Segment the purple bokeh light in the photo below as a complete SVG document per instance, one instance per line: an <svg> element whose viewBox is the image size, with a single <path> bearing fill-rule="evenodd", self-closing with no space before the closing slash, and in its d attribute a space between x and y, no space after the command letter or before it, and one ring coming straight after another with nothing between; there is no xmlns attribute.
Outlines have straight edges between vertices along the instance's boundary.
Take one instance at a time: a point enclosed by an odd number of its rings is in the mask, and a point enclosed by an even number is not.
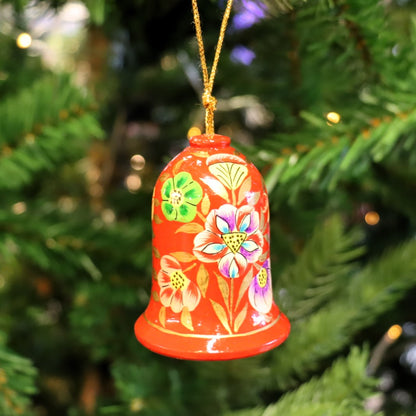
<svg viewBox="0 0 416 416"><path fill-rule="evenodd" d="M242 45L236 45L231 52L230 57L233 62L240 63L247 66L250 65L256 56L256 54L250 49Z"/></svg>
<svg viewBox="0 0 416 416"><path fill-rule="evenodd" d="M231 26L233 30L241 30L246 29L252 26L252 25L265 18L266 14L267 6L257 1L251 0L239 0L235 5L236 12L233 18Z"/></svg>

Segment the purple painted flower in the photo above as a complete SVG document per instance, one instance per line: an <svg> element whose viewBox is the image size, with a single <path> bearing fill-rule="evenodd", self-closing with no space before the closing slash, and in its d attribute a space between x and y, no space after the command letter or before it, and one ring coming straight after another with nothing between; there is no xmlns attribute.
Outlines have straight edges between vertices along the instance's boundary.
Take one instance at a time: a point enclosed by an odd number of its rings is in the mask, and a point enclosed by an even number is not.
<svg viewBox="0 0 416 416"><path fill-rule="evenodd" d="M267 259L264 263L262 268L255 277L250 285L248 293L250 303L258 312L263 313L268 313L271 309L273 300L272 287L271 275L270 266L270 259Z"/></svg>
<svg viewBox="0 0 416 416"><path fill-rule="evenodd" d="M259 228L259 214L255 211L253 207L248 205L237 208L229 204L225 204L216 209L212 210L207 217L204 231L200 232L194 239L194 254L200 261L207 262L218 262L218 268L222 275L229 278L235 278L241 276L248 265L256 262L261 254L264 240Z"/></svg>
<svg viewBox="0 0 416 416"><path fill-rule="evenodd" d="M241 30L246 29L264 18L266 14L266 6L258 1L250 0L240 0L236 5L236 12L233 18L232 24L232 28L236 30Z"/></svg>

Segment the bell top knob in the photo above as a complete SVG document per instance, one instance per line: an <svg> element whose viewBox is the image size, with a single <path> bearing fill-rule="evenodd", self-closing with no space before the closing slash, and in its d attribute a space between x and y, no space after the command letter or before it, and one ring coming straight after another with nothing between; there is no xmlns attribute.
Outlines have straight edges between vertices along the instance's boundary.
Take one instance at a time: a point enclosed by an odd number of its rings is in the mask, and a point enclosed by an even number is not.
<svg viewBox="0 0 416 416"><path fill-rule="evenodd" d="M222 148L230 146L231 140L229 137L221 135L216 134L209 136L204 134L191 137L189 140L191 147L204 148Z"/></svg>

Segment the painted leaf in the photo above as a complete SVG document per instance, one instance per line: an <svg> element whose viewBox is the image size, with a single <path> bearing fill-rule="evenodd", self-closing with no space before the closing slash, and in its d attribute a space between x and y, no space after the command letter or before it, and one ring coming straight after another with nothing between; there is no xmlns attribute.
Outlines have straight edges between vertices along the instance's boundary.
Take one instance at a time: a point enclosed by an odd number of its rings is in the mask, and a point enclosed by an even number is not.
<svg viewBox="0 0 416 416"><path fill-rule="evenodd" d="M218 282L218 285L219 287L225 303L227 306L229 303L229 287L227 282L223 277L218 274L216 274Z"/></svg>
<svg viewBox="0 0 416 416"><path fill-rule="evenodd" d="M227 191L223 184L219 181L215 179L208 177L204 177L206 178L201 178L201 181L205 183L214 193L220 196L227 201L229 200L228 192Z"/></svg>
<svg viewBox="0 0 416 416"><path fill-rule="evenodd" d="M196 258L193 254L186 252L174 252L170 254L180 262L184 262L185 263L189 262L197 260L196 259Z"/></svg>
<svg viewBox="0 0 416 416"><path fill-rule="evenodd" d="M211 303L216 314L221 323L224 327L229 333L230 334L232 334L232 332L228 322L227 316L226 312L222 306L216 302L214 300L210 299Z"/></svg>
<svg viewBox="0 0 416 416"><path fill-rule="evenodd" d="M161 257L161 256L158 250L154 245L153 248L153 253L155 257L155 258L160 259Z"/></svg>
<svg viewBox="0 0 416 416"><path fill-rule="evenodd" d="M163 173L162 173L159 178L160 183L161 182L164 182L169 178L172 176L167 172Z"/></svg>
<svg viewBox="0 0 416 416"><path fill-rule="evenodd" d="M174 166L172 170L172 171L175 177L179 172L181 167L184 161L183 159L182 159L178 161Z"/></svg>
<svg viewBox="0 0 416 416"><path fill-rule="evenodd" d="M175 234L180 232L192 234L196 234L204 230L204 227L201 225L197 223L187 223L178 228L175 232Z"/></svg>
<svg viewBox="0 0 416 416"><path fill-rule="evenodd" d="M184 307L181 314L181 322L185 327L191 331L194 331L191 314L190 313L188 308L186 307Z"/></svg>
<svg viewBox="0 0 416 416"><path fill-rule="evenodd" d="M166 308L163 306L162 306L159 311L159 320L162 326L165 327L166 323Z"/></svg>
<svg viewBox="0 0 416 416"><path fill-rule="evenodd" d="M269 256L269 252L267 251L261 255L258 260L258 262L262 263L261 264L265 262Z"/></svg>
<svg viewBox="0 0 416 416"><path fill-rule="evenodd" d="M246 198L249 205L253 206L257 204L260 198L260 192L250 192L247 196L246 194Z"/></svg>
<svg viewBox="0 0 416 416"><path fill-rule="evenodd" d="M239 329L244 321L246 317L247 313L248 305L247 303L241 311L240 311L235 320L234 325L234 331L238 333Z"/></svg>
<svg viewBox="0 0 416 416"><path fill-rule="evenodd" d="M206 296L206 292L208 287L209 278L209 274L203 264L201 264L198 270L196 279L197 281L198 286L204 298Z"/></svg>
<svg viewBox="0 0 416 416"><path fill-rule="evenodd" d="M252 281L253 277L253 273L251 269L246 275L243 280L241 284L237 300L235 308L237 308L242 298L248 289L249 286Z"/></svg>
<svg viewBox="0 0 416 416"><path fill-rule="evenodd" d="M210 209L210 200L207 194L206 193L203 199L201 204L201 208L202 214L206 216L208 213Z"/></svg>
<svg viewBox="0 0 416 416"><path fill-rule="evenodd" d="M242 183L244 179L248 174L248 170L245 165L229 162L220 162L209 166L209 171L215 176L226 186L230 189L234 190L238 188Z"/></svg>
<svg viewBox="0 0 416 416"><path fill-rule="evenodd" d="M161 301L160 300L160 298L158 292L154 291L153 290L152 295L153 299L157 302Z"/></svg>
<svg viewBox="0 0 416 416"><path fill-rule="evenodd" d="M193 151L191 154L198 157L203 158L207 158L209 155L209 153L205 151Z"/></svg>
<svg viewBox="0 0 416 416"><path fill-rule="evenodd" d="M153 203L155 207L156 207L160 206L160 202L157 198L153 198Z"/></svg>
<svg viewBox="0 0 416 416"><path fill-rule="evenodd" d="M161 218L156 214L155 214L153 218L153 221L157 224L161 224L163 222Z"/></svg>
<svg viewBox="0 0 416 416"><path fill-rule="evenodd" d="M266 228L265 215L263 211L261 211L260 216L259 229L260 229L263 234Z"/></svg>
<svg viewBox="0 0 416 416"><path fill-rule="evenodd" d="M242 184L238 193L238 203L241 204L247 199L248 200L247 196L249 196L248 192L249 193L250 192L252 184L251 177L247 177Z"/></svg>

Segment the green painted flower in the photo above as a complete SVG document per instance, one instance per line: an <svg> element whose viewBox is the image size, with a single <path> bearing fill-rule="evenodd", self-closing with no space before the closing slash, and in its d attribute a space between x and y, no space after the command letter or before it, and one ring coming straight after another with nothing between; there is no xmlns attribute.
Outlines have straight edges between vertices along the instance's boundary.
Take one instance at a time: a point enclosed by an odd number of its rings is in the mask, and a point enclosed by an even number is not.
<svg viewBox="0 0 416 416"><path fill-rule="evenodd" d="M171 221L190 222L195 218L197 211L197 204L201 201L203 194L202 188L197 182L193 180L191 175L187 172L181 172L172 178L170 178L163 184L161 192L162 196L162 210L167 220Z"/></svg>

